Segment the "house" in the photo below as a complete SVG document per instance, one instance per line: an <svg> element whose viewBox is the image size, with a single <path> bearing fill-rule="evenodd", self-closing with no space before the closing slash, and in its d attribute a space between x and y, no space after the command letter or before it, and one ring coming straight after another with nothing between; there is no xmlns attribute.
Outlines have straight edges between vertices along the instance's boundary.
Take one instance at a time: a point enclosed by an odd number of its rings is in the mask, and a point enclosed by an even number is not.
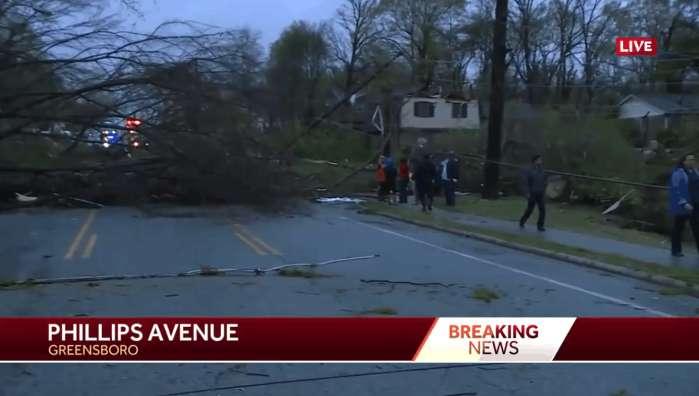
<svg viewBox="0 0 699 396"><path fill-rule="evenodd" d="M478 100L437 95L433 96L406 96L402 102L400 114L400 128L435 132L449 130L478 130L480 126L479 106Z"/></svg>
<svg viewBox="0 0 699 396"><path fill-rule="evenodd" d="M699 115L699 95L657 94L644 94L639 95L629 95L622 100L619 105L619 119L626 119L637 120L641 129L647 133L653 134L660 130L666 130L680 126L683 120L689 117Z"/></svg>

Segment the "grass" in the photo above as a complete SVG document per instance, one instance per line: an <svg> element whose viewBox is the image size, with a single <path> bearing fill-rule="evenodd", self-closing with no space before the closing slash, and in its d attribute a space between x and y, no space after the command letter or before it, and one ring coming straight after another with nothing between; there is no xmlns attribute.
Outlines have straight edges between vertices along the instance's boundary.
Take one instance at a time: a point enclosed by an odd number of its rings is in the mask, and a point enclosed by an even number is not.
<svg viewBox="0 0 699 396"><path fill-rule="evenodd" d="M484 287L480 287L473 290L471 294L471 298L485 302L489 303L500 298L500 295L496 292L492 290L488 289Z"/></svg>
<svg viewBox="0 0 699 396"><path fill-rule="evenodd" d="M286 277L299 278L310 279L325 278L330 276L321 274L311 269L303 268L283 268L278 272L280 276Z"/></svg>
<svg viewBox="0 0 699 396"><path fill-rule="evenodd" d="M390 307L376 307L378 308L374 308L364 311L363 311L359 314L364 315L374 315L391 316L399 314L397 313L399 312L395 309Z"/></svg>
<svg viewBox="0 0 699 396"><path fill-rule="evenodd" d="M688 295L692 295L697 296L699 293L698 293L693 290L688 288L672 287L667 287L659 290L658 293L664 296L671 296Z"/></svg>
<svg viewBox="0 0 699 396"><path fill-rule="evenodd" d="M524 234L518 234L467 225L447 220L434 218L428 214L424 214L414 210L392 206L388 206L373 202L364 204L369 213L387 214L414 221L435 226L474 233L499 239L507 242L534 247L550 251L593 260L609 264L636 270L655 275L661 275L695 285L699 284L699 270L689 268L664 266L653 263L640 261L620 255L597 252L586 249L544 240Z"/></svg>
<svg viewBox="0 0 699 396"><path fill-rule="evenodd" d="M553 202L547 202L547 225L553 228L584 233L620 241L657 247L662 247L666 238L658 234L622 228L606 221L602 213L603 209L594 207ZM511 221L518 221L527 205L521 197L507 197L496 200L486 200L475 197L458 197L456 208L443 208L447 210L454 210L462 213ZM535 220L538 212L536 212L531 216Z"/></svg>

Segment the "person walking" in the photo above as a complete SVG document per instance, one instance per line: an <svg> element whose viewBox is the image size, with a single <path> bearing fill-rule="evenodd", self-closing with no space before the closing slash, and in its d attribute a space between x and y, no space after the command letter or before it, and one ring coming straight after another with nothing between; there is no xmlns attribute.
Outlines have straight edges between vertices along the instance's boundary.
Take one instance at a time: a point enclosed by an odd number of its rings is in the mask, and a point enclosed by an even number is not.
<svg viewBox="0 0 699 396"><path fill-rule="evenodd" d="M448 156L441 164L440 171L441 169L441 182L447 206L455 207L455 194L459 176L459 171L458 162L454 151L450 151Z"/></svg>
<svg viewBox="0 0 699 396"><path fill-rule="evenodd" d="M546 211L545 204L545 194L548 181L548 177L543 168L543 159L541 155L535 155L532 159L532 165L525 173L523 179L523 190L528 202L527 207L519 223L520 228L524 228L526 223L533 212L535 206L538 206L539 215L537 225L538 231L545 232L545 226Z"/></svg>
<svg viewBox="0 0 699 396"><path fill-rule="evenodd" d="M698 230L696 219L696 210L694 205L692 205L693 199L690 188L691 183L690 174L694 176L696 163L694 155L685 155L680 160L671 174L669 184L670 212L673 217L673 225L671 237L671 248L672 256L677 257L685 256L682 252L682 238L685 225L689 219L695 239L699 250L699 241L697 238Z"/></svg>
<svg viewBox="0 0 699 396"><path fill-rule="evenodd" d="M404 204L408 202L407 196L408 194L408 186L410 182L410 168L408 162L406 158L401 158L398 171L398 183L399 199L399 203Z"/></svg>
<svg viewBox="0 0 699 396"><path fill-rule="evenodd" d="M431 159L430 155L425 154L414 174L415 181L419 202L421 203L423 212L432 211L433 198L434 194L434 182L437 176L437 171L435 166Z"/></svg>

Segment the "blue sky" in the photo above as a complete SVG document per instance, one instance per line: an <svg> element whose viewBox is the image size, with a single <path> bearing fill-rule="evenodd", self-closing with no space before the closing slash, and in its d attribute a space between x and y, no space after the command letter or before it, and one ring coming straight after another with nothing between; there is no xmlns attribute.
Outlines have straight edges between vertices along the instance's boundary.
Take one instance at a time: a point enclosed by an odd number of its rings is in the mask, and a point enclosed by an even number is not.
<svg viewBox="0 0 699 396"><path fill-rule="evenodd" d="M331 18L344 0L140 0L140 6L143 17L132 16L128 25L136 30L151 30L162 22L174 19L195 21L226 28L249 27L261 33L263 46L267 47L278 37L282 30L292 22L300 19L317 22Z"/></svg>

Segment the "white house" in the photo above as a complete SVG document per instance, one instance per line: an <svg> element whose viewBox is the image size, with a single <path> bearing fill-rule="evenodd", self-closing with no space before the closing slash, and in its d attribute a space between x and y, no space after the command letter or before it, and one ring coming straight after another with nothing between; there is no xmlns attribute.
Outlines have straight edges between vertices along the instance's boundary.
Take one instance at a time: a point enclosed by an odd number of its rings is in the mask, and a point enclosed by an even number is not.
<svg viewBox="0 0 699 396"><path fill-rule="evenodd" d="M651 125L656 128L668 129L680 122L682 118L691 115L699 115L699 96L695 95L649 94L651 95L629 95L622 100L619 105L619 119L631 119L638 120L641 125L647 127Z"/></svg>
<svg viewBox="0 0 699 396"><path fill-rule="evenodd" d="M480 128L480 122L478 100L469 100L437 96L412 96L404 98L401 108L400 120L401 128L439 131L444 130L465 129L476 130Z"/></svg>

